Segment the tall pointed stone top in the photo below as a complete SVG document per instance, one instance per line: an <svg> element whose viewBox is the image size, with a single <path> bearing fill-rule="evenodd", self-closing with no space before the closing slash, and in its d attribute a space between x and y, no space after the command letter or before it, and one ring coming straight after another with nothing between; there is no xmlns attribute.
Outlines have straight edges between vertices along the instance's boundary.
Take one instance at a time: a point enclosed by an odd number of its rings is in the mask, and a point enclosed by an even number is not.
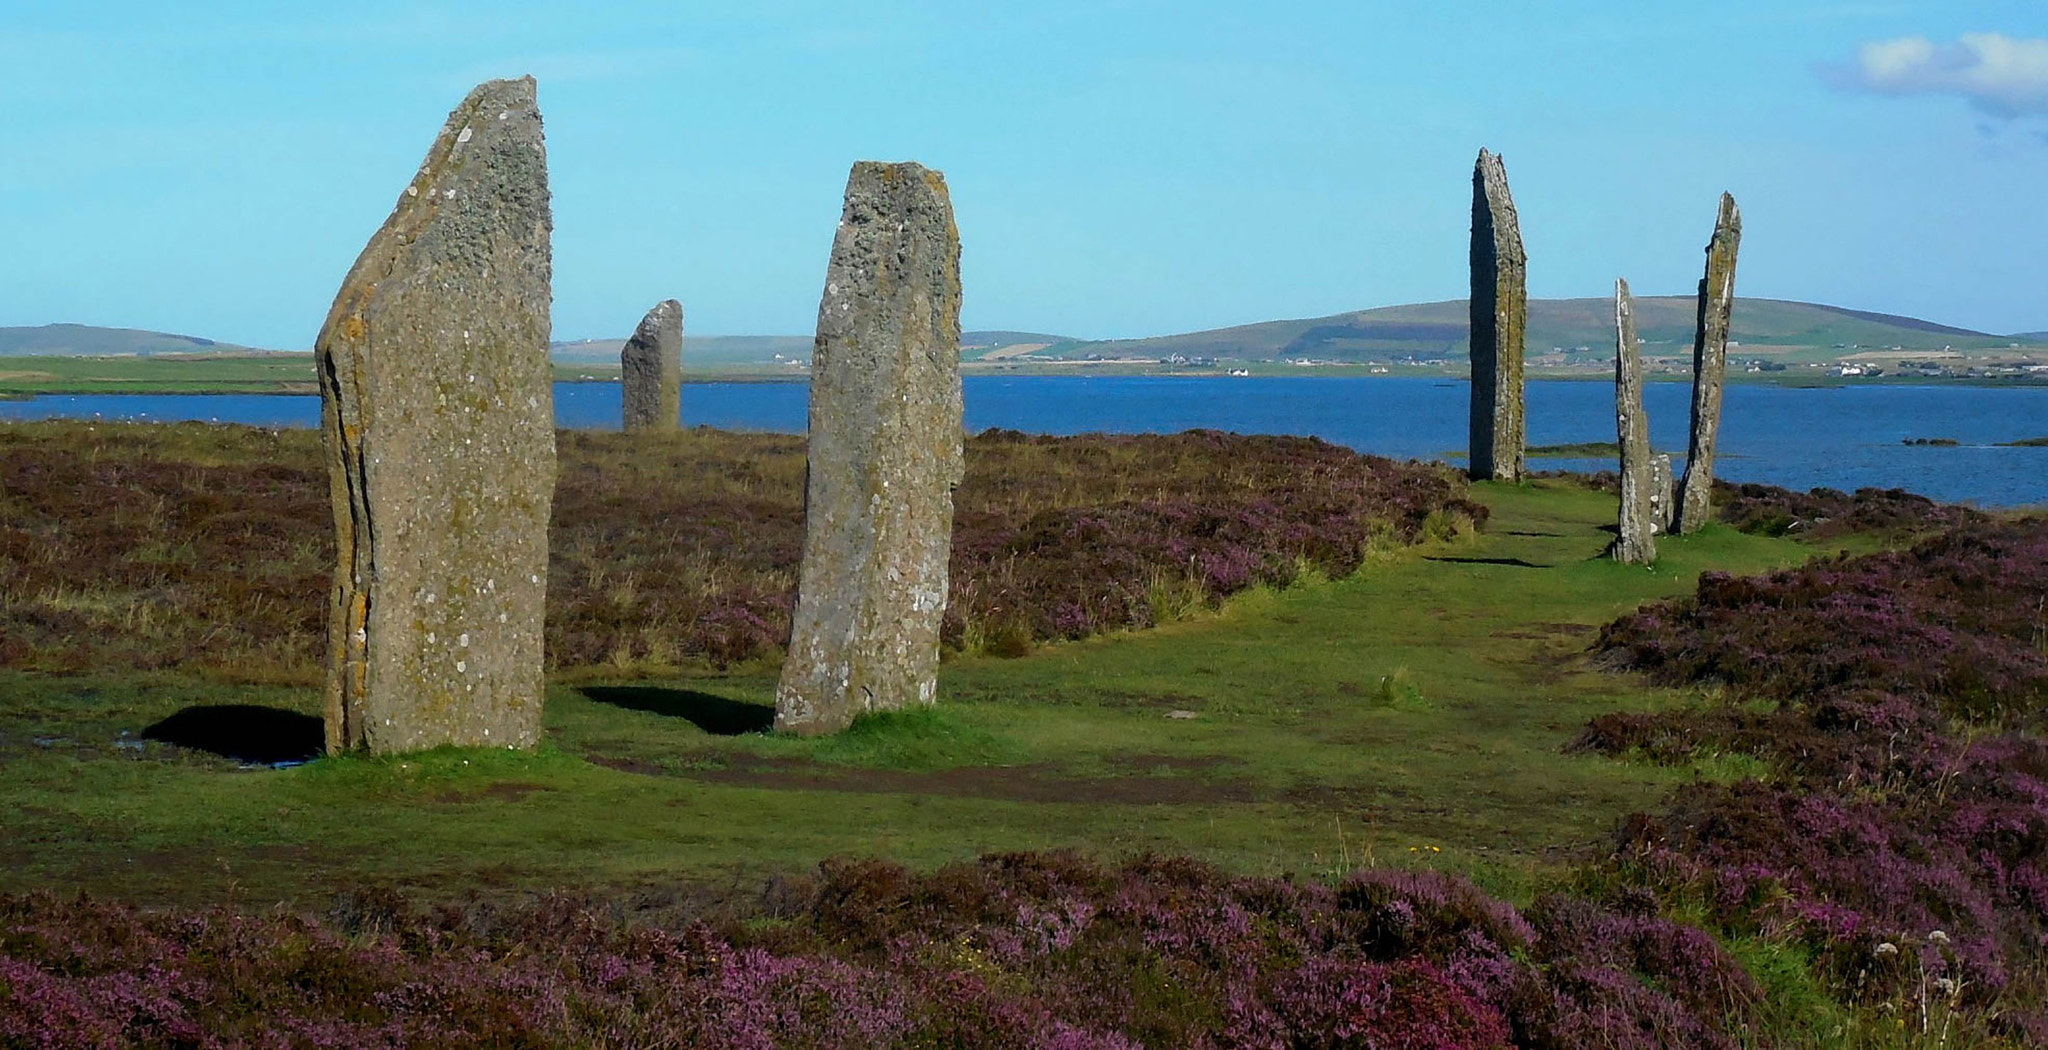
<svg viewBox="0 0 2048 1050"><path fill-rule="evenodd" d="M329 612L330 654L326 726L330 750L408 751L445 745L526 747L539 739L548 522L555 470L550 366L551 218L544 139L533 79L480 84L450 115L394 209L349 271L315 344L338 558Z"/></svg>
<svg viewBox="0 0 2048 1050"><path fill-rule="evenodd" d="M385 286L384 277L401 254L417 266L448 267L448 277L485 282L493 295L516 289L522 300L508 305L545 317L551 304L551 253L524 250L537 241L544 248L552 229L544 138L535 79L526 77L485 82L476 87L450 115L414 178L402 191L391 215L370 241L352 269L329 316L330 325L360 303L360 297ZM511 281L493 272L490 264L501 261L523 268Z"/></svg>
<svg viewBox="0 0 2048 1050"><path fill-rule="evenodd" d="M1526 255L1519 229L1519 219L1511 194L1503 156L1481 148L1475 165L1474 182L1476 201L1484 203L1494 249L1505 263L1526 265Z"/></svg>
<svg viewBox="0 0 2048 1050"><path fill-rule="evenodd" d="M1734 231L1739 234L1741 227L1741 220L1739 208L1732 193L1724 191L1720 199L1717 215L1717 227Z"/></svg>

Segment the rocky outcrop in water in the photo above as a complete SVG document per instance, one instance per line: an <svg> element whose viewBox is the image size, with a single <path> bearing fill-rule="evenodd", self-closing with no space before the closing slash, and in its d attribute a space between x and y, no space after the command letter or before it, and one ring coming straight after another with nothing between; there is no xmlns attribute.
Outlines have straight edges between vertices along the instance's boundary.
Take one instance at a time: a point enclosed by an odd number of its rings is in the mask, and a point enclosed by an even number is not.
<svg viewBox="0 0 2048 1050"><path fill-rule="evenodd" d="M621 350L623 427L629 431L673 431L679 429L683 311L680 303L672 299L659 303L646 314Z"/></svg>
<svg viewBox="0 0 2048 1050"><path fill-rule="evenodd" d="M836 733L861 713L935 703L940 624L947 599L954 489L963 471L959 312L961 301L958 236L943 175L917 165L861 162L851 171L821 304L812 365L805 536L790 645L777 691L776 727L805 734Z"/></svg>
<svg viewBox="0 0 2048 1050"><path fill-rule="evenodd" d="M1620 493L1617 537L1610 552L1619 563L1648 565L1656 558L1653 526L1651 450L1643 401L1643 369L1634 316L1634 304L1627 281L1617 279L1615 297L1617 345L1616 368L1616 398Z"/></svg>
<svg viewBox="0 0 2048 1050"><path fill-rule="evenodd" d="M316 342L338 560L329 614L330 650L326 708L327 748L401 752L446 745L528 747L539 739L542 701L542 627L546 590L548 521L556 469L550 363L551 213L543 130L532 78L481 84L452 112L418 172L347 275Z"/></svg>
<svg viewBox="0 0 2048 1050"><path fill-rule="evenodd" d="M1520 481L1524 475L1526 432L1523 371L1526 324L1526 256L1502 158L1482 149L1474 171L1470 252L1470 332L1471 386L1469 472L1474 479Z"/></svg>
<svg viewBox="0 0 2048 1050"><path fill-rule="evenodd" d="M1699 286L1694 361L1694 385L1687 465L1681 486L1672 530L1683 534L1697 531L1712 519L1711 495L1715 456L1722 406L1727 347L1734 296L1734 279L1742 229L1739 210L1731 194L1722 194L1714 233L1707 248L1706 272Z"/></svg>

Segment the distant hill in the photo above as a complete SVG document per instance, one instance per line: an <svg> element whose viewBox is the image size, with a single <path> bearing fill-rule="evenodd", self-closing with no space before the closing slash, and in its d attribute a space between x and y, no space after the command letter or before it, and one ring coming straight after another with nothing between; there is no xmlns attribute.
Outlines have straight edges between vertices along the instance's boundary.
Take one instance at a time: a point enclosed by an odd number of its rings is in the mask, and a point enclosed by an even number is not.
<svg viewBox="0 0 2048 1050"><path fill-rule="evenodd" d="M968 331L962 333L962 347L993 348L1031 344L1055 344L1073 341L1072 337L1043 333L997 330L983 331Z"/></svg>
<svg viewBox="0 0 2048 1050"><path fill-rule="evenodd" d="M1416 358L1461 362L1467 353L1467 306L1463 299L1375 308L1315 318L1273 321L1141 339L1090 341L1047 333L1007 330L964 331L963 358L986 362L1039 360L1213 358L1259 361L1297 360L1352 361ZM1732 337L1745 353L1825 360L1894 347L1909 351L1991 351L2012 345L2048 346L2048 332L1994 335L1908 317L1784 300L1740 299L1734 313ZM241 355L268 351L193 336L74 324L52 324L32 327L0 327L0 356L141 356L202 353ZM1570 362L1612 358L1611 301L1604 298L1531 301L1527 345L1532 358L1559 352ZM685 367L739 367L808 361L812 346L811 336L685 336ZM1638 298L1637 322L1648 356L1687 355L1693 337L1695 300L1689 295ZM564 364L615 364L624 339L588 339L552 343L550 356Z"/></svg>
<svg viewBox="0 0 2048 1050"><path fill-rule="evenodd" d="M1461 358L1468 354L1467 302L1463 299L1371 309L1315 318L1268 322L1144 339L1060 343L1030 355L1041 358L1167 358L1173 355L1258 360L1359 360L1403 356ZM2015 339L1908 318L1807 303L1765 299L1740 299L1734 311L1732 339L1760 353L1900 348L1915 350L2004 348ZM1528 350L1533 356L1556 350L1611 357L1613 340L1611 299L1532 300L1529 311ZM1636 322L1650 355L1689 352L1695 324L1696 300L1691 296L1638 297Z"/></svg>
<svg viewBox="0 0 2048 1050"><path fill-rule="evenodd" d="M196 337L143 330L60 323L29 327L0 327L0 356L42 355L47 356L100 356L206 352L233 353L252 353L252 348Z"/></svg>

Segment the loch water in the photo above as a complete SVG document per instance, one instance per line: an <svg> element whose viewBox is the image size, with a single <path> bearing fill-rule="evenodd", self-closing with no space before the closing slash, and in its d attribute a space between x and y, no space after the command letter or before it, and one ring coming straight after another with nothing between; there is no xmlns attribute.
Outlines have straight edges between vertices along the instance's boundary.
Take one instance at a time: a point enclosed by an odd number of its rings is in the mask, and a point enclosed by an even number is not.
<svg viewBox="0 0 2048 1050"><path fill-rule="evenodd" d="M1726 388L1718 476L1796 488L1905 488L1934 498L1997 507L2048 504L2048 447L2003 447L1998 443L2048 436L2048 388L1880 385L1798 388L1735 383ZM1242 432L1310 435L1384 456L1462 462L1470 388L1463 380L1396 377L1317 378L1053 377L972 377L964 380L969 430L997 427L1037 433L1171 432L1200 427ZM279 427L317 426L319 398L309 395L59 395L0 403L0 419L66 417L164 421L197 420ZM791 432L805 428L808 388L803 383L686 383L682 411L685 425ZM1529 441L1532 446L1614 441L1613 387L1598 381L1532 381L1528 386ZM619 426L621 396L617 382L556 384L556 416L564 427L600 429ZM1645 391L1654 446L1682 461L1689 423L1689 383L1651 383ZM1611 470L1610 459L1531 459L1530 469ZM1913 438L1953 439L1954 447L1903 444Z"/></svg>

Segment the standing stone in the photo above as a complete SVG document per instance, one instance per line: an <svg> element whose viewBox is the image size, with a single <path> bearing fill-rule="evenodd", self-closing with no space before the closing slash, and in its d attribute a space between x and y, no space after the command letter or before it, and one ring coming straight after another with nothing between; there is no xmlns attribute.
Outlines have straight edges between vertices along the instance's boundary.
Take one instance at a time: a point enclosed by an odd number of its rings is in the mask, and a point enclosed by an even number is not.
<svg viewBox="0 0 2048 1050"><path fill-rule="evenodd" d="M1733 197L1725 192L1721 197L1715 230L1708 246L1705 275L1699 285L1694 359L1694 384L1688 457L1672 531L1684 534L1697 531L1712 519L1711 498L1715 452L1722 405L1726 355L1734 296L1735 271L1741 234L1740 212Z"/></svg>
<svg viewBox="0 0 2048 1050"><path fill-rule="evenodd" d="M805 537L789 651L777 690L777 727L808 735L837 732L863 712L935 703L940 622L947 599L954 489L963 473L962 389L959 368L959 242L944 176L915 164L860 162L851 171L820 308L811 379Z"/></svg>
<svg viewBox="0 0 2048 1050"><path fill-rule="evenodd" d="M1469 303L1471 379L1469 474L1477 480L1519 481L1523 479L1526 432L1523 371L1526 324L1526 256L1502 158L1481 149L1474 172L1470 258L1471 294Z"/></svg>
<svg viewBox="0 0 2048 1050"><path fill-rule="evenodd" d="M1626 280L1616 280L1615 309L1617 339L1616 391L1620 484L1620 501L1617 537L1612 548L1613 558L1625 564L1649 565L1656 559L1653 528L1651 451L1643 402L1643 369L1637 338L1633 300Z"/></svg>
<svg viewBox="0 0 2048 1050"><path fill-rule="evenodd" d="M681 353L683 318L681 303L672 299L659 303L644 316L634 334L621 349L623 417L625 431L672 431L679 430Z"/></svg>
<svg viewBox="0 0 2048 1050"><path fill-rule="evenodd" d="M1671 455L1667 453L1658 453L1651 456L1649 490L1653 533L1669 533L1674 512L1675 494Z"/></svg>
<svg viewBox="0 0 2048 1050"><path fill-rule="evenodd" d="M452 112L418 172L346 277L316 342L338 559L330 608L326 732L330 752L354 747L396 753L445 745L528 747L539 738L542 703L542 630L547 568L547 530L555 471L550 362L551 220L545 149L534 80L529 78L485 82Z"/></svg>

